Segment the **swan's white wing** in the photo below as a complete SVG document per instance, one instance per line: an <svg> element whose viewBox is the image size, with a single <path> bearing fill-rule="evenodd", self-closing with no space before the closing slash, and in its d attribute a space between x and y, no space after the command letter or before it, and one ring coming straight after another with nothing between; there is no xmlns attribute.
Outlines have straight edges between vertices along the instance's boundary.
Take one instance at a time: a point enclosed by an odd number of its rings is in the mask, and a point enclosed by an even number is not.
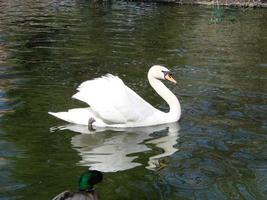
<svg viewBox="0 0 267 200"><path fill-rule="evenodd" d="M144 120L146 117L150 116L154 113L156 109L145 101L132 90L125 85L121 79L115 76L108 74L108 75L92 80L87 81L82 83L78 88L78 92L72 97L82 101L90 105L91 109L95 112L96 116L100 118L107 123L113 124L114 123L118 124L130 122L136 122Z"/></svg>

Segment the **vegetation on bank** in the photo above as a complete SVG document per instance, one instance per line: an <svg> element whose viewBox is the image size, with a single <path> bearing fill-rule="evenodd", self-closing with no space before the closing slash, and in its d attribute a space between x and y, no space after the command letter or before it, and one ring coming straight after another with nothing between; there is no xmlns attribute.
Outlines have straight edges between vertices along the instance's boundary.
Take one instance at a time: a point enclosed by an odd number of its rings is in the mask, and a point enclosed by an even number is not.
<svg viewBox="0 0 267 200"><path fill-rule="evenodd" d="M187 4L206 5L217 5L230 6L249 7L266 7L267 9L267 0L134 0L134 1L153 2L163 2L170 3Z"/></svg>

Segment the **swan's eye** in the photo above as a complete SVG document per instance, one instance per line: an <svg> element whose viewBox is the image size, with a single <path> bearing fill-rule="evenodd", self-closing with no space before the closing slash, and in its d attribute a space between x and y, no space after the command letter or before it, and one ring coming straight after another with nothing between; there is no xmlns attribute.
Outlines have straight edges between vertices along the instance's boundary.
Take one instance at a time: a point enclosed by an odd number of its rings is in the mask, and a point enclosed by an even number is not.
<svg viewBox="0 0 267 200"><path fill-rule="evenodd" d="M169 72L167 71L162 70L163 74L167 74Z"/></svg>
<svg viewBox="0 0 267 200"><path fill-rule="evenodd" d="M162 70L162 71L164 75L164 77L168 76L172 76L172 73L170 71L166 71Z"/></svg>

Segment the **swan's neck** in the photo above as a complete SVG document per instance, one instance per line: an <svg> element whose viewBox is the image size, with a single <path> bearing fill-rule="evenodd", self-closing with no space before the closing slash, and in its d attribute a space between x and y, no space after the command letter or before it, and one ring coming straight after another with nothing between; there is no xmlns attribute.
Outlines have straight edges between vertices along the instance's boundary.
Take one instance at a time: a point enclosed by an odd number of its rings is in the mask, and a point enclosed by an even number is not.
<svg viewBox="0 0 267 200"><path fill-rule="evenodd" d="M180 118L181 113L181 109L179 101L175 95L159 80L153 77L149 76L148 75L148 79L150 84L153 88L168 104L170 108L169 112L167 114L171 121L178 121Z"/></svg>

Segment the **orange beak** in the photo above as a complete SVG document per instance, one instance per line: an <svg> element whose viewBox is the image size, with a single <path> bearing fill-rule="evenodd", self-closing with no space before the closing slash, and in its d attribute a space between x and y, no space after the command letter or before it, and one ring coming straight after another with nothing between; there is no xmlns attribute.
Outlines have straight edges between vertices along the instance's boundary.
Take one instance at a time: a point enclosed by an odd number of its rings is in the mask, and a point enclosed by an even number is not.
<svg viewBox="0 0 267 200"><path fill-rule="evenodd" d="M178 82L170 75L168 73L165 77L165 79L175 84Z"/></svg>

